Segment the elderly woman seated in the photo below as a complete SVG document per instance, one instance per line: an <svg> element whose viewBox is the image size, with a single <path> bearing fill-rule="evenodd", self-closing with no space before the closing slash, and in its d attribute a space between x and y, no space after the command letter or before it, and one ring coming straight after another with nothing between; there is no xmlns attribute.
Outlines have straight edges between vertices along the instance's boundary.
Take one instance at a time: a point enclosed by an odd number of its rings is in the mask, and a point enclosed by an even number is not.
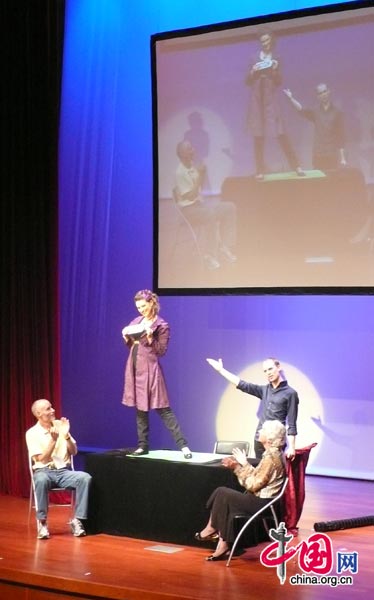
<svg viewBox="0 0 374 600"><path fill-rule="evenodd" d="M285 478L285 467L283 452L286 436L286 430L283 424L276 420L264 422L261 430L259 439L265 448L262 458L256 467L248 463L245 452L239 449L233 449L233 456L223 460L224 465L233 469L241 485L246 489L246 493L225 487L219 487L212 494L207 503L207 508L211 510L209 520L206 526L202 531L195 534L195 538L199 541L210 541L218 538L218 543L214 553L205 559L211 561L225 560L228 555L230 546L235 540L233 518L235 514L239 514L251 516L278 494Z"/></svg>

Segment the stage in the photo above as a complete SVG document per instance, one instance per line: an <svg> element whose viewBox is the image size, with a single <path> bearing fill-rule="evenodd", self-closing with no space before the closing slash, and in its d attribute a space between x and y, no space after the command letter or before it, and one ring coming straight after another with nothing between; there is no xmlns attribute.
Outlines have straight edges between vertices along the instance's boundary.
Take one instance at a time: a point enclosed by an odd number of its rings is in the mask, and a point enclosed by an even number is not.
<svg viewBox="0 0 374 600"><path fill-rule="evenodd" d="M237 260L233 265L222 260L220 269L210 271L203 268L200 255L196 248L196 239L178 215L173 199L164 198L160 201L158 247L159 280L162 288L251 288L266 289L272 287L294 289L316 287L348 288L373 286L371 229L373 218L373 210L369 189L360 169L346 167L326 174L319 171L308 171L305 177L297 177L295 173L279 173L267 175L260 182L250 176L237 176L227 177L215 198L231 202L235 205L237 222L235 252ZM201 232L197 227L194 235L199 239ZM280 265L278 269L274 269L274 264Z"/></svg>
<svg viewBox="0 0 374 600"><path fill-rule="evenodd" d="M373 584L372 567L372 552L373 526L329 532L334 551L342 550L358 552L358 572L354 577L353 586L304 585L300 587L291 585L288 577L301 571L297 559L287 562L287 580L281 587L275 571L260 564L259 556L267 541L248 549L244 555L234 559L228 569L224 562L212 563L204 561L210 550L206 547L198 547L103 534L90 535L85 538L73 538L67 525L68 511L67 507L51 507L49 521L51 539L38 541L36 537L35 522L27 523L28 499L0 496L0 600L65 600L69 598L119 600L249 600L254 589L257 600L267 600L270 596L277 599L329 600L333 598L361 598L370 596ZM300 523L299 535L294 542L305 540L313 534L313 523L373 514L373 483L366 481L306 476L306 499Z"/></svg>

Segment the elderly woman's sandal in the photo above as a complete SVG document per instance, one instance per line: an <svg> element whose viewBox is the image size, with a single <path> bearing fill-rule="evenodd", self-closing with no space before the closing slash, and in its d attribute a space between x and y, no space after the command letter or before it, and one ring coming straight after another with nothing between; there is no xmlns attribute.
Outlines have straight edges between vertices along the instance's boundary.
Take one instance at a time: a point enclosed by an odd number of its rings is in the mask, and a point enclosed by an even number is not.
<svg viewBox="0 0 374 600"><path fill-rule="evenodd" d="M213 532L213 533L203 537L204 536L201 536L200 532L196 532L194 537L195 537L196 540L200 542L212 541L216 541L218 538L219 537L217 532Z"/></svg>

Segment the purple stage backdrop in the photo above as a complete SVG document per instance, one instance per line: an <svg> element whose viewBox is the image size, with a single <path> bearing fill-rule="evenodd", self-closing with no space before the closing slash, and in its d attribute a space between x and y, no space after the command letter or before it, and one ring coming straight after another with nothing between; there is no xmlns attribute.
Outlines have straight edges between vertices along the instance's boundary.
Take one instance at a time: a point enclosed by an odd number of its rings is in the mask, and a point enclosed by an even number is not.
<svg viewBox="0 0 374 600"><path fill-rule="evenodd" d="M136 445L135 412L122 406L123 369L127 354L120 331L134 316L133 292L153 285L153 195L150 36L155 33L261 15L265 5L260 1L220 3L212 0L181 2L144 0L135 4L121 0L67 0L60 152L60 276L62 315L62 401L64 414L72 420L72 430L80 445L106 449ZM206 356L221 357L228 369L260 383L264 381L260 362L267 356L279 356L290 384L299 391L300 406L298 447L318 441L310 457L308 473L373 479L374 401L370 392L374 338L374 300L372 295L310 296L255 295L161 296L161 313L171 324L171 340L168 352L162 360L172 405L194 451L211 451L216 437L252 440L256 422L257 400L231 388L206 362ZM151 417L151 448L173 448L173 442L156 414ZM313 2L279 0L266 3L266 10L272 13L315 6ZM373 165L373 120L371 131L364 140L368 152L367 177ZM373 246L370 221L358 242ZM274 273L288 268L274 260Z"/></svg>

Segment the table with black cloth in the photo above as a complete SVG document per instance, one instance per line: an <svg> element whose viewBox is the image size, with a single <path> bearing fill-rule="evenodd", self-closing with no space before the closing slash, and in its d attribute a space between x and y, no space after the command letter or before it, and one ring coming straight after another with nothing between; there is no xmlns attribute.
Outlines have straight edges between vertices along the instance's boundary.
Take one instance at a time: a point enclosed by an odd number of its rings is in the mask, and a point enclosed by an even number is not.
<svg viewBox="0 0 374 600"><path fill-rule="evenodd" d="M90 534L103 533L163 542L187 545L198 545L193 535L205 526L209 517L206 502L213 490L220 486L226 486L243 491L234 473L217 462L213 464L199 464L188 462L171 462L164 460L130 457L118 451L86 455L86 471L92 475L92 481L87 528ZM257 541L253 532L253 544Z"/></svg>
<svg viewBox="0 0 374 600"><path fill-rule="evenodd" d="M269 287L269 272L275 260L284 266L280 271L280 278L272 285L277 287L312 286L353 286L372 285L372 251L368 249L367 236L373 234L363 233L372 220L373 209L369 201L369 190L362 172L358 169L346 167L325 175L318 171L308 171L307 177L283 179L270 175L261 183L248 176L227 177L222 184L222 198L235 204L237 211L237 239L236 252L243 286L256 287ZM310 173L321 173L320 177L311 177ZM257 268L261 256L261 269Z"/></svg>

